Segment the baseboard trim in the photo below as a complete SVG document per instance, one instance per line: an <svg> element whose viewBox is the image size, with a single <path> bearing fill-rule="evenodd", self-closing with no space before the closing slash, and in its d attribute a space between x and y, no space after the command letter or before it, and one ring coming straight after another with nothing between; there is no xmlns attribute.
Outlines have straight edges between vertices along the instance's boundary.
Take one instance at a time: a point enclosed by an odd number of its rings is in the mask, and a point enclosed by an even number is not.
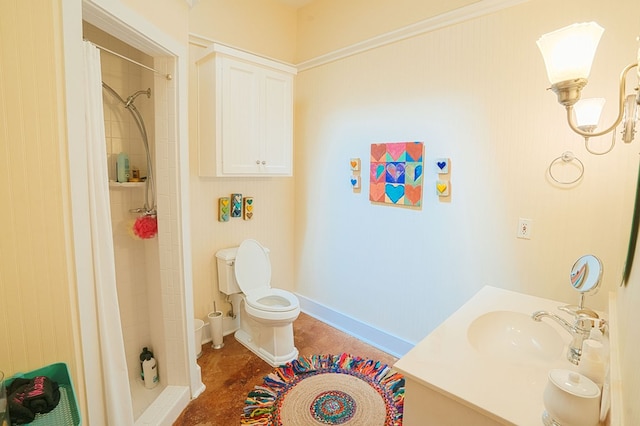
<svg viewBox="0 0 640 426"><path fill-rule="evenodd" d="M415 344L388 333L380 330L368 324L351 317L304 296L296 293L300 303L301 311L308 315L317 319L364 342L396 357L400 358L416 345Z"/></svg>

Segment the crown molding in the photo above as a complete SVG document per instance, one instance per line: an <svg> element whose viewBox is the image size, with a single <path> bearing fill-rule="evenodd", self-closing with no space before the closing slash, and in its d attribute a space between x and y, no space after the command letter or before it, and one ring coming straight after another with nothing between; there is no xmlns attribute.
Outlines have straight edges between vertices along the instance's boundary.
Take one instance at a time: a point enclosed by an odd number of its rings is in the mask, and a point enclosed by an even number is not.
<svg viewBox="0 0 640 426"><path fill-rule="evenodd" d="M298 72L304 71L390 44L479 17L526 2L531 0L480 0L475 3L424 20L390 32L385 33L351 45L296 64ZM189 43L203 47L207 47L216 41L201 35L189 33Z"/></svg>
<svg viewBox="0 0 640 426"><path fill-rule="evenodd" d="M354 44L297 64L299 72L307 70L358 54L393 43L456 24L504 9L519 4L524 3L530 0L481 0L473 4L456 9L416 23Z"/></svg>

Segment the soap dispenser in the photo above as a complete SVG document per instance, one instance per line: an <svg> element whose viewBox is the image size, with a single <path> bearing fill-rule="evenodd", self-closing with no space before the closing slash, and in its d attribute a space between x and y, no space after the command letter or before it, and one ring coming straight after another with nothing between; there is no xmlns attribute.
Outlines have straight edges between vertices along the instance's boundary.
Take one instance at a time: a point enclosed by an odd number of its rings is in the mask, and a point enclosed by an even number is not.
<svg viewBox="0 0 640 426"><path fill-rule="evenodd" d="M607 364L607 358L603 341L603 336L600 330L600 320L594 320L594 327L592 327L589 338L583 341L582 351L578 368L579 372L590 379L602 389L605 379Z"/></svg>

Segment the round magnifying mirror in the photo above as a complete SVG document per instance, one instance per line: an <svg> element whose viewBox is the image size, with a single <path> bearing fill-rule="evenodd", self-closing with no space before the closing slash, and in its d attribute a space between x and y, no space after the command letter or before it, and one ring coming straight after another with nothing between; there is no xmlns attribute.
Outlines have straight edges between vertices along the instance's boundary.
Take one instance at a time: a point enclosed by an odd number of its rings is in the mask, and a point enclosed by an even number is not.
<svg viewBox="0 0 640 426"><path fill-rule="evenodd" d="M581 293L586 294L592 294L596 293L600 285L603 272L603 268L601 260L593 255L586 255L581 257L575 262L571 271L570 280L572 287Z"/></svg>

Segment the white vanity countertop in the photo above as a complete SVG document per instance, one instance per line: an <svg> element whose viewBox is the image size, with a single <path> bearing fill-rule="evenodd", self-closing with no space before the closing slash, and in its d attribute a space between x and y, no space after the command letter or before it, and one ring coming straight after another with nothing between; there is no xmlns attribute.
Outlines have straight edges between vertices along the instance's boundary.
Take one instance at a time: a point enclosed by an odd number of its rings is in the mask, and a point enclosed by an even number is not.
<svg viewBox="0 0 640 426"><path fill-rule="evenodd" d="M541 320L558 330L558 334L565 343L565 349L556 360L546 362L533 360L507 361L480 353L472 347L467 337L467 329L474 319L490 311L508 311L519 312L529 315L538 310L544 310L555 313L571 322L569 315L558 310L564 303L497 288L486 286L397 362L393 367L409 378L460 403L464 404L502 423L513 423L521 426L542 424L541 417L544 410L543 397L549 370L557 367L577 371L577 367L566 359L566 348L571 340L571 335L549 318Z"/></svg>

